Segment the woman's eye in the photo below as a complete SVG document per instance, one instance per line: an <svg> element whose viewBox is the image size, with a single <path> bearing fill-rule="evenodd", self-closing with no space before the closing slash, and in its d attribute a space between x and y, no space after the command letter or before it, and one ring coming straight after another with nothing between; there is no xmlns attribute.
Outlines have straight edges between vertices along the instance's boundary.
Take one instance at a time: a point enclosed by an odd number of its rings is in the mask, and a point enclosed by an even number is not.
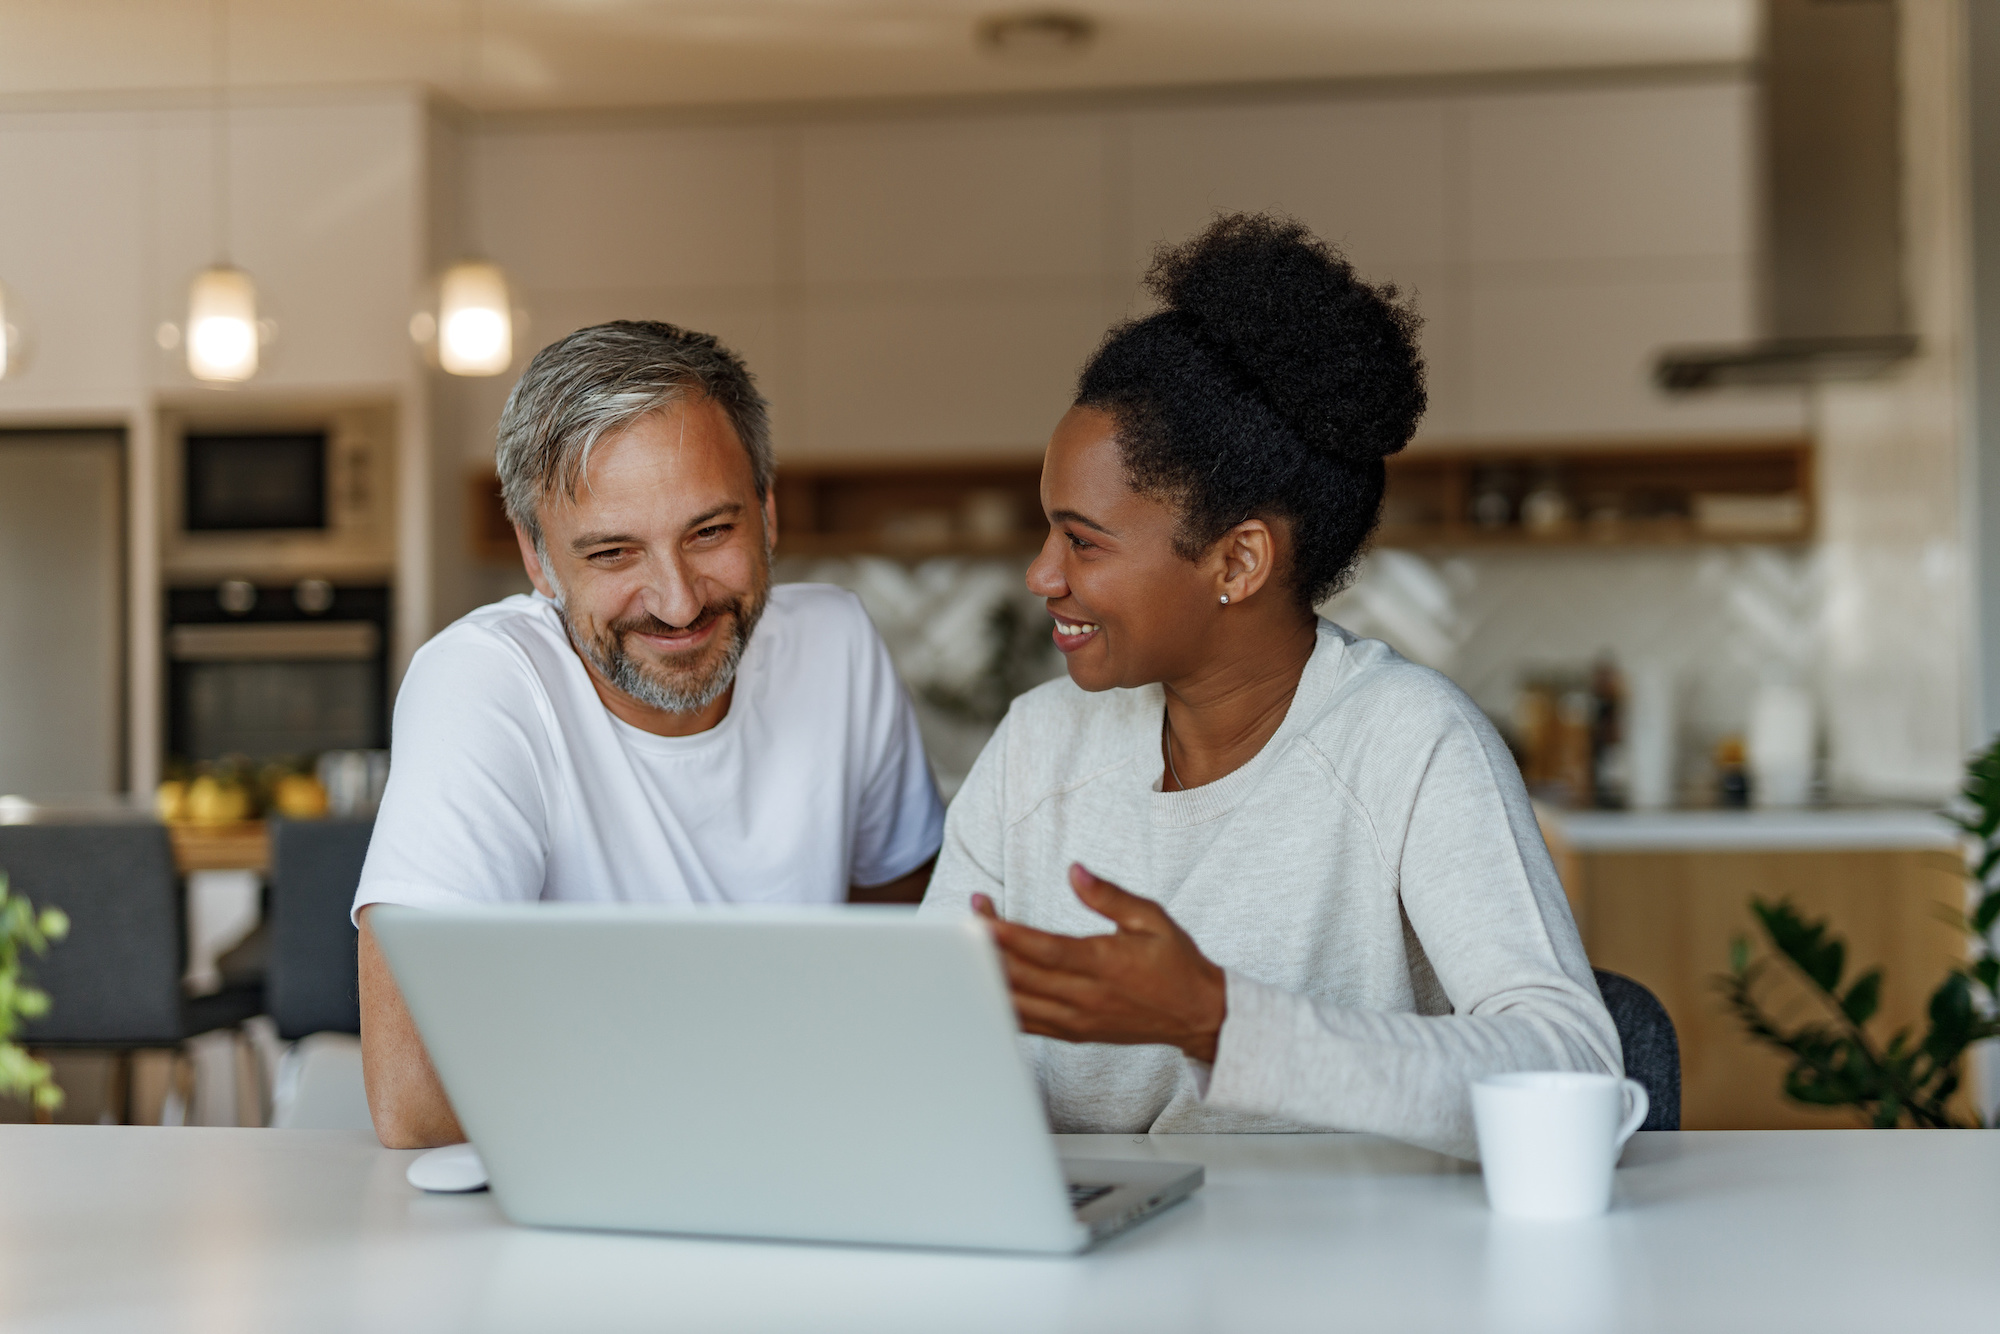
<svg viewBox="0 0 2000 1334"><path fill-rule="evenodd" d="M1073 533L1066 531L1065 536L1073 550L1082 550L1090 548L1093 544Z"/></svg>

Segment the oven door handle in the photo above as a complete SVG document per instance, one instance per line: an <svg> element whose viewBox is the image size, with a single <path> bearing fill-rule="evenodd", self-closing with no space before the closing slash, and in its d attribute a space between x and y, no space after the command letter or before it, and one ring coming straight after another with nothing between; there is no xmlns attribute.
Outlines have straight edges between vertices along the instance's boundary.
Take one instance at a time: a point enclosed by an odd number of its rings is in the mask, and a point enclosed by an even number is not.
<svg viewBox="0 0 2000 1334"><path fill-rule="evenodd" d="M305 623L301 624L186 624L170 627L167 645L169 660L183 662L307 661L362 661L375 659L381 650L381 629L371 621Z"/></svg>

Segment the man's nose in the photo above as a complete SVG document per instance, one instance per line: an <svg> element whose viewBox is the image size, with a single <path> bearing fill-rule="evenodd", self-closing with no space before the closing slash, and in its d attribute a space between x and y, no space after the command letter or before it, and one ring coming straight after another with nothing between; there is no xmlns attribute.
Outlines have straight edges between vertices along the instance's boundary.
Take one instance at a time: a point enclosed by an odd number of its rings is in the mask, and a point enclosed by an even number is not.
<svg viewBox="0 0 2000 1334"><path fill-rule="evenodd" d="M640 599L647 613L668 626L678 629L687 626L699 617L705 605L692 574L676 556L666 556L649 562L648 578L640 591Z"/></svg>

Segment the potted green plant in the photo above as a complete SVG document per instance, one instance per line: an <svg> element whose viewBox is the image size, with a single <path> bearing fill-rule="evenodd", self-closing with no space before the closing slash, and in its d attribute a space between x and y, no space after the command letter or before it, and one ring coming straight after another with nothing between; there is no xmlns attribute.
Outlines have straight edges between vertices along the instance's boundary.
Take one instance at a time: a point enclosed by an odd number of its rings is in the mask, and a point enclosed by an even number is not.
<svg viewBox="0 0 2000 1334"><path fill-rule="evenodd" d="M2000 914L2000 739L1970 761L1963 793L1965 806L1944 816L1970 835L1967 871L1972 909L1953 918L1972 940L1966 964L1949 972L1928 999L1926 1029L1920 1038L1906 1028L1884 1038L1871 1027L1881 996L1882 972L1878 967L1847 980L1845 941L1831 933L1829 920L1808 920L1789 903L1753 899L1750 906L1777 958L1753 958L1749 940L1739 936L1732 944L1731 971L1717 980L1727 1002L1753 1038L1785 1051L1792 1059L1785 1076L1784 1091L1793 1100L1818 1106L1855 1108L1875 1127L1957 1128L1981 1124L1958 1113L1949 1104L1962 1085L1965 1051L1975 1043L2000 1036L2000 954L1992 937ZM1760 1000L1760 985L1774 964L1793 972L1820 1003L1820 1015L1790 1027L1772 1015Z"/></svg>
<svg viewBox="0 0 2000 1334"><path fill-rule="evenodd" d="M46 1014L50 1005L47 993L27 984L22 957L24 948L38 956L45 953L50 942L65 938L70 924L59 908L45 907L37 911L25 897L12 895L5 874L0 872L0 1097L26 1099L43 1116L61 1107L64 1094L53 1081L49 1063L36 1059L12 1040L20 1022Z"/></svg>

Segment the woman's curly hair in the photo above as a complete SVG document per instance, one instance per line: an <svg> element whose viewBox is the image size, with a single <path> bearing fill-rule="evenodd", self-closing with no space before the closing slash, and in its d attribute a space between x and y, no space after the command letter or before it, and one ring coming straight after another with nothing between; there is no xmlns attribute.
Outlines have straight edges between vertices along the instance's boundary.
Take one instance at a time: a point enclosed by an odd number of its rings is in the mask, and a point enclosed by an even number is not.
<svg viewBox="0 0 2000 1334"><path fill-rule="evenodd" d="M1116 421L1127 478L1138 491L1165 499L1180 511L1176 551L1195 560L1231 527L1253 516L1285 521L1293 541L1292 589L1304 607L1314 607L1344 584L1377 520L1386 479L1383 458L1407 444L1425 407L1424 369L1417 349L1418 317L1391 286L1371 286L1334 250L1294 220L1259 214L1221 216L1194 240L1157 251L1145 283L1164 309L1113 328L1080 374L1075 404L1107 411Z"/></svg>

